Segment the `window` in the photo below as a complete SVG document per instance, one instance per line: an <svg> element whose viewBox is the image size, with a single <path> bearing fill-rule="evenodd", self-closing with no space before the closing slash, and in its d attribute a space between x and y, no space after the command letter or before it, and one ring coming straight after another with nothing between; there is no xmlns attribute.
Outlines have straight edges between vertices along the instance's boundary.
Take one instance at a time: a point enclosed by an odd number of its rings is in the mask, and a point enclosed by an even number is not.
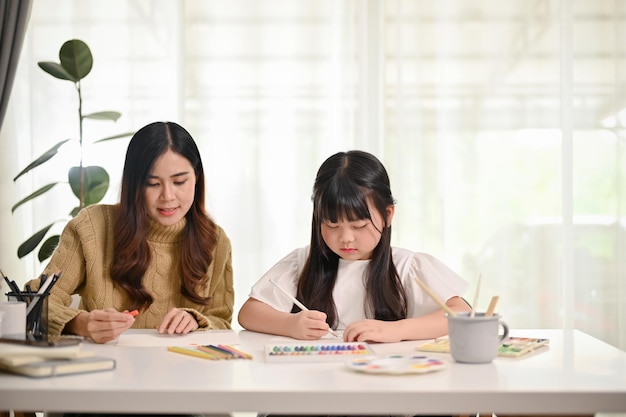
<svg viewBox="0 0 626 417"><path fill-rule="evenodd" d="M94 71L84 83L87 110L118 109L124 115L116 125L92 124L86 127L90 139L137 128L155 120L174 120L186 126L199 143L207 172L209 209L233 240L237 308L258 276L291 249L309 243L312 180L321 161L336 151L358 148L376 153L388 167L397 204L393 235L394 245L434 254L473 283L483 273L480 308L486 308L490 294L501 295L500 311L512 328L574 326L625 349L626 251L624 224L626 171L623 123L614 122L626 95L625 3L616 0L534 1L326 0L172 1L162 0L61 0L35 3L14 93L9 125L1 134L31 145L4 169L8 178L61 138L74 134L74 91L36 68L36 61L54 60L62 42L76 36L89 44L95 57ZM38 212L56 203L43 200L17 214L0 214L12 233L2 238L4 246L12 248L48 221ZM120 157L125 141L95 147L85 158L106 167L117 185L123 162ZM62 174L67 170L59 165L50 172L33 174L29 181L41 185L42 177ZM118 190L114 185L106 199L116 202ZM10 184L17 202L22 184ZM41 267L34 265L25 275L35 275ZM48 209L45 215L63 216Z"/></svg>

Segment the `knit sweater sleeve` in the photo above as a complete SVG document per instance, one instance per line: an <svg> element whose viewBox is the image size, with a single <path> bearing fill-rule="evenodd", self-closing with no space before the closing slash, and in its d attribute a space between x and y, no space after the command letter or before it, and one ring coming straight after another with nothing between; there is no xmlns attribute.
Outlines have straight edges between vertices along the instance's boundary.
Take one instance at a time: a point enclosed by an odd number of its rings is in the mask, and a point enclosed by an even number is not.
<svg viewBox="0 0 626 417"><path fill-rule="evenodd" d="M84 310L78 310L70 307L72 303L72 294L77 294L86 284L87 270L95 260L87 261L97 253L96 265L103 264L104 249L101 245L102 240L98 236L107 234L106 225L109 221L109 207L101 206L93 206L81 211L78 216L68 222L61 235L59 244L44 271L50 278L55 272L60 272L61 276L50 292L48 303L48 335L54 337L61 334L66 324ZM30 281L31 286L37 288L39 284L39 279Z"/></svg>
<svg viewBox="0 0 626 417"><path fill-rule="evenodd" d="M209 267L207 287L206 291L211 298L209 304L197 310L184 308L194 315L201 329L230 329L233 315L234 303L233 273L232 262L232 249L230 240L224 231L219 227L219 235L213 261Z"/></svg>

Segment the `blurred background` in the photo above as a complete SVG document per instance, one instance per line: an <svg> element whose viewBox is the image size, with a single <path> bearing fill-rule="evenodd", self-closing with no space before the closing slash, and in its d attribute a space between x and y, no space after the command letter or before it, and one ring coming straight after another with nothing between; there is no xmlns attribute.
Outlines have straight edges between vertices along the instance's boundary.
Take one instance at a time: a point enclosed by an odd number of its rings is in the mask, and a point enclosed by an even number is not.
<svg viewBox="0 0 626 417"><path fill-rule="evenodd" d="M0 133L0 268L19 283L38 275L44 267L34 254L17 257L18 245L48 223L68 217L67 201L76 198L61 188L10 211L21 198L49 181L66 181L67 170L78 158L76 147L63 146L54 160L13 181L23 168L62 139L78 137L76 92L72 84L54 79L37 67L38 61L58 61L58 50L65 41L77 37L88 44L94 56L94 70L82 81L83 111L118 110L123 116L115 123L86 120L84 162L106 167L112 185L103 202L116 203L127 139L94 144L89 141L142 127L155 120L172 120L186 127L199 144L207 176L207 208L232 239L237 310L254 282L291 249L308 244L311 218L311 187L319 164L334 152L360 148L376 154L387 166L397 204L392 244L435 255L472 283L466 297L472 299L478 274L483 274L478 309L485 309L492 295L500 295L499 311L512 328L577 328L626 350L626 2L618 0L192 0L34 0L9 105Z"/></svg>

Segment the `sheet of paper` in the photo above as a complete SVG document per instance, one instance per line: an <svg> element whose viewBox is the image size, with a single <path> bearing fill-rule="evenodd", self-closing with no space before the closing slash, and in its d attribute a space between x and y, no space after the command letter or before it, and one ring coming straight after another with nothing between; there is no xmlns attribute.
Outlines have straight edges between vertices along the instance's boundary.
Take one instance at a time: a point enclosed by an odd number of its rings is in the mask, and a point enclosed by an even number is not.
<svg viewBox="0 0 626 417"><path fill-rule="evenodd" d="M121 334L117 341L116 345L123 346L183 346L194 345L223 344L234 345L239 344L239 339L237 333L232 330L213 330L197 331L182 335L176 335L160 334L156 330L152 331L136 332L128 331Z"/></svg>
<svg viewBox="0 0 626 417"><path fill-rule="evenodd" d="M319 340L323 341L330 340L342 340L343 334L343 330L335 330L335 334L338 336L334 336L330 333L328 333L320 338ZM270 339L272 341L291 341L298 340L289 337L281 336L275 336Z"/></svg>

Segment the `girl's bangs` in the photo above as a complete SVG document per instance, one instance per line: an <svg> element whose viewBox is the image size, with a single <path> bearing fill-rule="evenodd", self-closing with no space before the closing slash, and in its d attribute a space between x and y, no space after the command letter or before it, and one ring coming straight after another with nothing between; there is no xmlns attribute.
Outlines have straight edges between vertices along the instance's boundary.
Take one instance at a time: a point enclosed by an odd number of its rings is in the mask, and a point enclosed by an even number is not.
<svg viewBox="0 0 626 417"><path fill-rule="evenodd" d="M366 190L361 189L357 187L344 187L344 189L340 189L336 187L329 187L328 191L319 196L318 202L318 209L320 221L328 221L332 223L336 223L340 221L354 221L366 219L371 219L367 199L368 194Z"/></svg>

